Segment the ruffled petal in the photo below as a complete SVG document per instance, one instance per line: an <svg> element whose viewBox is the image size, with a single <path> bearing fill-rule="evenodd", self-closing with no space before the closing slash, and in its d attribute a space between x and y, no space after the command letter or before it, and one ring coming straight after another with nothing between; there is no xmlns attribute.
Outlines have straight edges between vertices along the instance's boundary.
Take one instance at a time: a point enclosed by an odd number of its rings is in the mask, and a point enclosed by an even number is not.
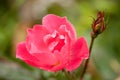
<svg viewBox="0 0 120 80"><path fill-rule="evenodd" d="M25 42L22 42L17 45L17 48L16 53L17 51L16 57L23 60L23 61L27 60L31 60L33 62L39 62L39 60L33 56L27 51L26 47Z"/></svg>
<svg viewBox="0 0 120 80"><path fill-rule="evenodd" d="M58 68L54 67L57 66L58 61L54 55L45 53L44 54L42 53L37 53L31 54L27 51L26 47L25 42L20 42L22 43L19 43L17 47L17 51L15 52L17 52L16 57L24 61L30 65L38 68L50 71L56 71L60 69L61 68L56 67Z"/></svg>
<svg viewBox="0 0 120 80"><path fill-rule="evenodd" d="M51 65L51 66L57 63L58 60L57 59L52 53L36 53L32 54L34 56L38 59L43 66L46 65Z"/></svg>
<svg viewBox="0 0 120 80"><path fill-rule="evenodd" d="M60 63L53 68L53 69L58 70L65 69L66 65L68 65L69 58L70 54L70 46L66 44L62 47L62 48L60 52L58 51L56 51L53 53L58 60L59 62Z"/></svg>
<svg viewBox="0 0 120 80"><path fill-rule="evenodd" d="M33 55L42 62L39 63L42 63L42 66L39 66L39 68L50 71L58 71L64 69L65 65L66 64L63 64L60 60L60 58L59 60L60 56L59 55L59 59L58 57L52 53L51 54L45 53L41 53L39 54L33 54ZM65 61L64 60L64 62L65 62Z"/></svg>
<svg viewBox="0 0 120 80"><path fill-rule="evenodd" d="M69 65L65 68L69 71L76 69L78 66L79 68L79 66L81 63L83 59L88 59L89 55L89 52L86 41L85 40L82 36L81 38L79 38L73 47L71 57L69 63Z"/></svg>
<svg viewBox="0 0 120 80"><path fill-rule="evenodd" d="M76 32L72 24L68 21L66 17L64 17L62 18L53 14L48 14L48 15L44 17L42 22L43 26L44 26L51 32L55 31L53 30L58 30L61 25L65 25L68 31L69 30L70 31L70 35L74 41L75 39L76 41Z"/></svg>
<svg viewBox="0 0 120 80"><path fill-rule="evenodd" d="M57 16L53 14L48 14L47 16L43 17L42 23L44 27L45 26L50 32L54 32L53 31L58 29L63 22L63 19L58 16Z"/></svg>
<svg viewBox="0 0 120 80"><path fill-rule="evenodd" d="M46 52L47 51L48 53L48 49L46 44L45 44L43 39L45 35L47 35L49 32L46 28L40 25L36 25L32 28L34 29L28 29L28 34L26 40L26 44L27 42L26 46L29 52L32 53L39 53Z"/></svg>

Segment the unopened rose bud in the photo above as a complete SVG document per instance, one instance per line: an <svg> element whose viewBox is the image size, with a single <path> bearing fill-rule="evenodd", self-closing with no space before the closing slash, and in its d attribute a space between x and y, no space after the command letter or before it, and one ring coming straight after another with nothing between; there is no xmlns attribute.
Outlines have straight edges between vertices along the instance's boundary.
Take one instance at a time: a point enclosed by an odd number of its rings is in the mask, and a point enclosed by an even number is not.
<svg viewBox="0 0 120 80"><path fill-rule="evenodd" d="M93 29L92 34L94 34L95 36L95 37L99 34L103 32L105 29L105 25L104 16L104 12L98 12L97 19L94 19L93 23L92 24L92 31ZM93 36L93 35L92 35L92 36Z"/></svg>

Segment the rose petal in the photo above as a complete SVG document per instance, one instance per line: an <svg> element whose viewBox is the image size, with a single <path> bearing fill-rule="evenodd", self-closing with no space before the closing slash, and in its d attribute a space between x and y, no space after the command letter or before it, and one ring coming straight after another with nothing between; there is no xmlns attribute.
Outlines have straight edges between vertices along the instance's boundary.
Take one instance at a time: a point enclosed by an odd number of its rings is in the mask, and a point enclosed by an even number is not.
<svg viewBox="0 0 120 80"><path fill-rule="evenodd" d="M16 53L17 51L16 57L23 60L30 60L34 62L38 62L39 60L33 56L27 51L26 47L25 42L22 42L17 45L17 48Z"/></svg>
<svg viewBox="0 0 120 80"><path fill-rule="evenodd" d="M73 47L73 51L72 49L73 53L73 55L79 58L80 57L83 59L88 59L89 55L89 51L86 40L85 41L84 37L80 37L82 38L79 38Z"/></svg>
<svg viewBox="0 0 120 80"><path fill-rule="evenodd" d="M28 33L26 41L28 43L26 45L28 50L29 50L30 53L38 53L47 52L48 51L47 47L44 42L43 37L49 33L49 31L44 27L40 25L36 25L32 28L34 29L28 29Z"/></svg>
<svg viewBox="0 0 120 80"><path fill-rule="evenodd" d="M81 58L77 58L77 59L70 60L72 61L67 65L66 69L67 71L71 71L77 69L80 65L82 63L82 59Z"/></svg>
<svg viewBox="0 0 120 80"><path fill-rule="evenodd" d="M61 67L62 69L62 66L64 70L66 68L64 67L68 64L70 53L70 47L69 49L70 46L66 44L62 47L62 48L60 52L59 51L55 51L54 54L61 64L58 66L60 67L56 66L56 68L59 67L57 68Z"/></svg>
<svg viewBox="0 0 120 80"><path fill-rule="evenodd" d="M50 71L57 71L62 70L65 66L65 64L61 63L59 59L60 58L56 58L58 57L52 53L50 54L45 53L43 54L39 53L41 54L34 54L32 55L37 56L35 57L41 61L42 62L39 62L44 64L41 66L39 66L39 68ZM60 56L59 55L59 57L60 57ZM64 62L65 62L65 61L64 60Z"/></svg>
<svg viewBox="0 0 120 80"><path fill-rule="evenodd" d="M58 63L51 69L55 71L62 70L64 69L68 61L68 57L66 53L58 52L60 51L55 51L54 54L57 59L58 59Z"/></svg>
<svg viewBox="0 0 120 80"><path fill-rule="evenodd" d="M82 36L81 38L79 38L73 47L71 57L69 64L66 68L69 72L70 71L76 69L78 66L79 68L79 66L81 63L83 59L87 59L89 56L89 52L86 41L85 40Z"/></svg>
<svg viewBox="0 0 120 80"><path fill-rule="evenodd" d="M54 58L54 55L48 54L44 53L46 54L38 53L34 53L34 55L29 53L26 48L25 43L26 42L21 42L23 43L19 43L17 47L17 51L15 52L17 52L16 57L23 60L24 61L29 64L35 67L40 68L46 70L50 70L55 67L55 65L58 61L55 56ZM55 70L57 69L52 69Z"/></svg>
<svg viewBox="0 0 120 80"><path fill-rule="evenodd" d="M48 14L47 16L43 17L42 23L44 27L45 26L50 32L54 32L53 31L58 29L63 22L63 19L58 16L57 16L53 14Z"/></svg>
<svg viewBox="0 0 120 80"><path fill-rule="evenodd" d="M69 29L70 33L70 34L73 40L76 40L76 32L72 24L68 21L66 17L64 17L62 18L53 14L50 14L44 17L42 22L43 26L44 26L51 32L55 31L53 30L58 30L61 25L65 25L68 31Z"/></svg>
<svg viewBox="0 0 120 80"><path fill-rule="evenodd" d="M34 56L39 60L42 65L52 65L56 64L58 60L57 59L52 53L36 53L32 54Z"/></svg>

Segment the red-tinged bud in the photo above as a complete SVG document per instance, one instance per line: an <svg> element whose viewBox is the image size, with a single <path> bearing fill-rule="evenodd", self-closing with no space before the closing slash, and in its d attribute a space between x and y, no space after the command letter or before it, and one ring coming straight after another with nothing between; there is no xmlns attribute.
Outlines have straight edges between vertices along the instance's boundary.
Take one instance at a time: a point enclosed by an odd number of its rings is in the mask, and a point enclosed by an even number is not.
<svg viewBox="0 0 120 80"><path fill-rule="evenodd" d="M93 29L92 34L93 37L93 33L95 38L98 34L99 34L103 32L105 29L105 25L104 16L104 12L98 12L97 19L94 19L93 23L92 24L92 31Z"/></svg>

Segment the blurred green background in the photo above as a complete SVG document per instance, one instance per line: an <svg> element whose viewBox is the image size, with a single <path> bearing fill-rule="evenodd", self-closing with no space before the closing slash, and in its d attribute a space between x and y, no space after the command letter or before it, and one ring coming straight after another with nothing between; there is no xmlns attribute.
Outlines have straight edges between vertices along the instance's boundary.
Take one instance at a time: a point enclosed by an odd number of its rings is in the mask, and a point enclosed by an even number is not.
<svg viewBox="0 0 120 80"><path fill-rule="evenodd" d="M84 80L120 80L120 0L0 0L0 80L67 80L62 72L55 73L49 72L34 68L26 64L20 60L15 58L16 52L15 53L17 43L25 40L26 32L27 27L31 27L35 24L41 23L41 21L42 17L49 13L56 14L60 16L67 16L69 21L75 26L77 33L78 37L83 36L87 39L88 44L89 46L90 41L91 23L92 25L93 17L97 17L97 12L100 11L104 11L106 16L109 18L106 30L100 35L98 37L95 41L95 42L92 53L91 60L89 67L85 76ZM82 64L79 69L75 71L75 75L76 73L78 77L79 76L82 68Z"/></svg>

